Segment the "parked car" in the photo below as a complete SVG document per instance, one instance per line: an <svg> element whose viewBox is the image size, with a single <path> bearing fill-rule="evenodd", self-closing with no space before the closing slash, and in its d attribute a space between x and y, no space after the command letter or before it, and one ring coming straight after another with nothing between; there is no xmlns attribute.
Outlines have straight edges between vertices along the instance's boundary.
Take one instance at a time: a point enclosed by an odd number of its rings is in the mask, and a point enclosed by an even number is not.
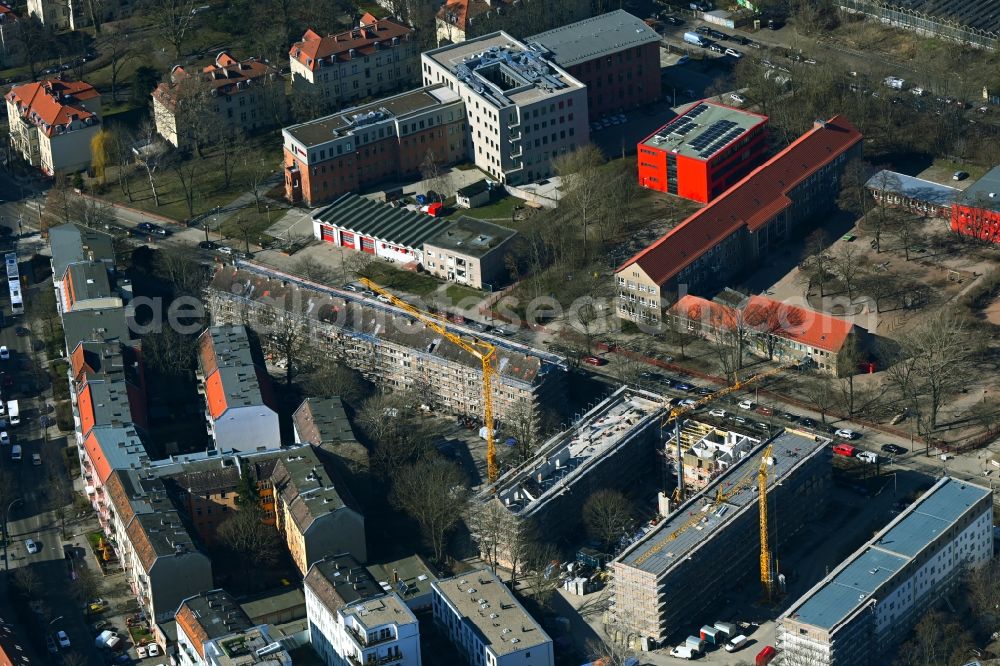
<svg viewBox="0 0 1000 666"><path fill-rule="evenodd" d="M52 636L46 636L46 646L49 653L54 654L58 654L58 648L54 639Z"/></svg>
<svg viewBox="0 0 1000 666"><path fill-rule="evenodd" d="M685 24L683 20L675 16L668 16L663 19L666 23L674 26L678 26Z"/></svg>
<svg viewBox="0 0 1000 666"><path fill-rule="evenodd" d="M148 645L148 656L153 657L158 656L160 653L159 647L157 643L152 643Z"/></svg>
<svg viewBox="0 0 1000 666"><path fill-rule="evenodd" d="M137 657L140 659L145 659L148 655L148 651L146 646L138 646L136 650Z"/></svg>
<svg viewBox="0 0 1000 666"><path fill-rule="evenodd" d="M386 295L384 294L378 294L375 299L383 303L390 304L392 303L392 299Z"/></svg>
<svg viewBox="0 0 1000 666"><path fill-rule="evenodd" d="M33 539L27 538L24 543L26 550L29 554L35 554L39 551L38 545Z"/></svg>
<svg viewBox="0 0 1000 666"><path fill-rule="evenodd" d="M886 444L881 447L882 451L891 455L901 455L906 454L908 450L904 447L894 444Z"/></svg>
<svg viewBox="0 0 1000 666"><path fill-rule="evenodd" d="M709 411L709 413L712 416L719 418L724 418L726 415L726 410L719 408L715 408Z"/></svg>
<svg viewBox="0 0 1000 666"><path fill-rule="evenodd" d="M699 387L694 391L699 395L706 396L711 394L715 392L714 389L707 387Z"/></svg>
<svg viewBox="0 0 1000 666"><path fill-rule="evenodd" d="M877 454L873 452L863 450L858 452L856 456L858 459L868 463L873 464L877 463L879 458Z"/></svg>
<svg viewBox="0 0 1000 666"><path fill-rule="evenodd" d="M230 255L234 252L233 248L226 246L220 245L216 247L216 251L222 254L226 255Z"/></svg>
<svg viewBox="0 0 1000 666"><path fill-rule="evenodd" d="M738 59L741 59L744 55L739 51L730 47L725 49L725 55Z"/></svg>
<svg viewBox="0 0 1000 666"><path fill-rule="evenodd" d="M732 101L739 104L742 104L746 102L746 99L741 94L735 93L731 93L729 96Z"/></svg>
<svg viewBox="0 0 1000 666"><path fill-rule="evenodd" d="M832 447L834 454L846 457L855 457L859 451L857 448L849 444L843 443L839 443Z"/></svg>
<svg viewBox="0 0 1000 666"><path fill-rule="evenodd" d="M810 428L814 428L816 426L816 422L810 418L806 417L801 419L800 419L799 423L804 427Z"/></svg>
<svg viewBox="0 0 1000 666"><path fill-rule="evenodd" d="M70 640L67 635L65 631L60 630L56 633L56 637L60 647L65 649L71 646Z"/></svg>
<svg viewBox="0 0 1000 666"><path fill-rule="evenodd" d="M955 181L960 181L964 180L969 177L969 173L964 171L956 171L951 178Z"/></svg>
<svg viewBox="0 0 1000 666"><path fill-rule="evenodd" d="M11 441L9 434L5 431L0 431L0 445L10 445Z"/></svg>
<svg viewBox="0 0 1000 666"><path fill-rule="evenodd" d="M30 334L30 330L22 326L15 326L15 332L16 336L20 337L24 337Z"/></svg>
<svg viewBox="0 0 1000 666"><path fill-rule="evenodd" d="M691 391L694 387L692 385L682 382L676 382L673 387L678 390L687 392Z"/></svg>
<svg viewBox="0 0 1000 666"><path fill-rule="evenodd" d="M709 45L709 49L714 52L721 53L725 53L725 48L718 44L713 42Z"/></svg>
<svg viewBox="0 0 1000 666"><path fill-rule="evenodd" d="M675 64L680 65L686 64L690 61L690 57L686 55L682 55L677 61Z"/></svg>
<svg viewBox="0 0 1000 666"><path fill-rule="evenodd" d="M850 429L844 428L839 428L835 430L834 434L838 437L850 440L858 439L861 435Z"/></svg>
<svg viewBox="0 0 1000 666"><path fill-rule="evenodd" d="M756 411L760 414L764 416L769 416L767 417L773 416L774 412L772 408L764 406L759 406Z"/></svg>
<svg viewBox="0 0 1000 666"><path fill-rule="evenodd" d="M213 241L207 240L206 241L202 241L198 243L198 247L205 250L215 250L219 248L219 244Z"/></svg>
<svg viewBox="0 0 1000 666"><path fill-rule="evenodd" d="M353 283L349 283L344 285L343 284L343 289L347 291L354 292L360 292L362 288L358 285Z"/></svg>
<svg viewBox="0 0 1000 666"><path fill-rule="evenodd" d="M752 400L748 399L744 399L738 403L738 407L745 410L751 410L755 408L755 404Z"/></svg>
<svg viewBox="0 0 1000 666"><path fill-rule="evenodd" d="M506 329L500 328L496 328L492 331L495 335L504 336L509 336L513 334L512 332Z"/></svg>
<svg viewBox="0 0 1000 666"><path fill-rule="evenodd" d="M680 401L680 405L683 406L695 406L697 403L697 401L693 399L684 399Z"/></svg>
<svg viewBox="0 0 1000 666"><path fill-rule="evenodd" d="M6 345L0 345L0 360L10 360L10 351Z"/></svg>
<svg viewBox="0 0 1000 666"><path fill-rule="evenodd" d="M607 364L607 361L605 359L593 356L587 356L582 359L584 363L594 366L602 366Z"/></svg>
<svg viewBox="0 0 1000 666"><path fill-rule="evenodd" d="M792 413L786 412L780 416L784 419L790 422L795 422L798 418L798 416Z"/></svg>

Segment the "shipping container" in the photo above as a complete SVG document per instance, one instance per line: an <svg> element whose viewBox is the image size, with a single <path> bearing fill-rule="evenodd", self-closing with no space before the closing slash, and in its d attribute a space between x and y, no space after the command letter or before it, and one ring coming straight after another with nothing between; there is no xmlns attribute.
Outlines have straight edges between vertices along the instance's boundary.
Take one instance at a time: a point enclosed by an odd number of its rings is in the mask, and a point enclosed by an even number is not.
<svg viewBox="0 0 1000 666"><path fill-rule="evenodd" d="M768 666L777 654L776 649L772 646L765 646L757 655L755 659L755 666Z"/></svg>
<svg viewBox="0 0 1000 666"><path fill-rule="evenodd" d="M685 644L693 650L697 652L704 652L706 645L706 641L697 636L690 636L686 639Z"/></svg>

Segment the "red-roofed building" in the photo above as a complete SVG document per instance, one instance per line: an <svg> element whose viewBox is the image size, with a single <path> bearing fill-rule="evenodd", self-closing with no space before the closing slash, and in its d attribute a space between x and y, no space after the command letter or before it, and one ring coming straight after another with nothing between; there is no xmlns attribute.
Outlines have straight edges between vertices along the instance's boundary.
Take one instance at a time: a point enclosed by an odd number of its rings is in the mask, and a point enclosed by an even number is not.
<svg viewBox="0 0 1000 666"><path fill-rule="evenodd" d="M53 79L14 86L6 95L7 109L11 146L32 166L37 167L47 175L85 170L91 163L91 140L101 129L101 95L88 83Z"/></svg>
<svg viewBox="0 0 1000 666"><path fill-rule="evenodd" d="M704 293L718 288L735 275L753 267L789 238L803 235L834 203L845 164L861 152L861 134L845 117L837 116L828 121L818 121L812 129L648 247L632 257L615 271L619 291L618 316L635 321L657 323L662 319L664 309L677 300L679 293Z"/></svg>
<svg viewBox="0 0 1000 666"><path fill-rule="evenodd" d="M189 147L198 142L205 143L210 141L209 132L199 131L208 128L217 133L239 130L249 133L281 124L285 120L287 109L283 79L276 68L255 58L239 61L226 52L220 52L211 64L190 72L178 64L171 70L169 82L160 83L152 94L154 118L158 134L176 147Z"/></svg>
<svg viewBox="0 0 1000 666"><path fill-rule="evenodd" d="M713 301L688 294L680 298L666 313L665 321L671 328L715 339L722 331L745 335L745 351L780 362L800 362L807 361L820 371L831 374L843 374L847 369L840 361L841 356L853 336L862 355L870 347L870 336L865 329L845 319L818 312L808 308L777 301L758 295L752 296L735 306Z"/></svg>
<svg viewBox="0 0 1000 666"><path fill-rule="evenodd" d="M392 18L378 19L366 12L355 29L336 34L322 35L311 29L307 30L299 41L292 45L289 52L293 94L311 99L304 100L302 106L310 110L314 117L334 111L345 105L365 98L378 97L416 84L420 78L419 58L420 46L415 30Z"/></svg>

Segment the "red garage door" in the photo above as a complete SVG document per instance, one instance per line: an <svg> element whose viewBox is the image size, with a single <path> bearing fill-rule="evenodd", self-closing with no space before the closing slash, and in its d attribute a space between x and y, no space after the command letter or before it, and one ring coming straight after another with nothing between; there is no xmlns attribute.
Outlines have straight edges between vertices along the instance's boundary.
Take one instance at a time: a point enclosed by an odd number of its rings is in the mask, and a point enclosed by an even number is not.
<svg viewBox="0 0 1000 666"><path fill-rule="evenodd" d="M346 232L341 232L342 246L354 248L355 244L354 234Z"/></svg>
<svg viewBox="0 0 1000 666"><path fill-rule="evenodd" d="M373 239L365 238L363 237L361 240L361 247L362 251L372 254L376 253L375 252L375 245Z"/></svg>
<svg viewBox="0 0 1000 666"><path fill-rule="evenodd" d="M335 231L330 227L325 225L321 225L321 240L328 242L335 242Z"/></svg>

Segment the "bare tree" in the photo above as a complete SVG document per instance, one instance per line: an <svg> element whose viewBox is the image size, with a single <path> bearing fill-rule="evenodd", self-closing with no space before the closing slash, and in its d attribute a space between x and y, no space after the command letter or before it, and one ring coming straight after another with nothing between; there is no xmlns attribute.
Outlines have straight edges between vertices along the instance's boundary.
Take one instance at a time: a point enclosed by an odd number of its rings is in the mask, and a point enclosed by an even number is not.
<svg viewBox="0 0 1000 666"><path fill-rule="evenodd" d="M110 76L111 103L118 103L119 79L124 68L133 61L144 45L140 35L132 31L131 35L127 34L132 26L126 22L120 22L113 30L104 32L99 44L100 51L108 60L108 65Z"/></svg>
<svg viewBox="0 0 1000 666"><path fill-rule="evenodd" d="M853 415L855 411L855 376L858 372L860 364L865 360L866 354L859 342L857 335L851 334L847 339L837 357L837 374L839 378L839 387L845 409L849 415Z"/></svg>
<svg viewBox="0 0 1000 666"><path fill-rule="evenodd" d="M334 271L314 257L308 255L303 257L296 262L294 271L299 275L309 280L322 284L331 284L335 278Z"/></svg>
<svg viewBox="0 0 1000 666"><path fill-rule="evenodd" d="M873 185L875 190L878 194L874 196L875 208L874 212L866 218L866 224L871 230L873 237L873 246L877 253L881 253L881 244L882 236L888 228L894 216L891 207L892 192L902 189L898 175L888 170L884 170L875 175Z"/></svg>
<svg viewBox="0 0 1000 666"><path fill-rule="evenodd" d="M864 274L868 266L867 257L860 253L853 243L843 243L831 258L833 269L848 293L848 298L853 299L860 279Z"/></svg>
<svg viewBox="0 0 1000 666"><path fill-rule="evenodd" d="M490 565L494 573L496 573L507 539L510 528L509 523L516 519L507 508L503 506L499 499L494 498L485 502L472 504L467 520L467 525L471 535L477 544L482 558Z"/></svg>
<svg viewBox="0 0 1000 666"><path fill-rule="evenodd" d="M188 250L178 246L168 246L157 250L155 257L155 265L157 272L166 278L173 287L175 295L181 295L200 296L207 283L208 273L203 265L196 260Z"/></svg>
<svg viewBox="0 0 1000 666"><path fill-rule="evenodd" d="M277 530L263 522L263 512L257 504L248 506L241 506L237 512L219 526L218 535L220 542L240 559L244 559L248 564L264 567L273 566L279 559L282 547Z"/></svg>
<svg viewBox="0 0 1000 666"><path fill-rule="evenodd" d="M581 225L582 261L585 265L588 260L588 226L596 208L600 201L600 185L603 174L600 167L604 162L604 157L599 148L591 143L551 160L553 171L563 180L561 207L564 206L578 218Z"/></svg>
<svg viewBox="0 0 1000 666"><path fill-rule="evenodd" d="M94 229L103 229L117 220L115 209L112 205L104 200L85 196L77 196L70 201L70 213L76 221Z"/></svg>
<svg viewBox="0 0 1000 666"><path fill-rule="evenodd" d="M620 491L606 489L597 491L590 496L582 507L582 515L583 521L589 535L601 542L605 552L611 552L614 545L621 538L630 531L633 525L633 508L631 503Z"/></svg>
<svg viewBox="0 0 1000 666"><path fill-rule="evenodd" d="M13 582L18 591L25 597L31 599L37 598L39 592L42 586L42 582L38 574L29 566L20 566L13 571Z"/></svg>
<svg viewBox="0 0 1000 666"><path fill-rule="evenodd" d="M246 135L241 128L236 128L229 131L220 131L217 135L217 148L218 162L222 168L224 186L227 190L231 185L235 170L240 161L248 152L248 143Z"/></svg>
<svg viewBox="0 0 1000 666"><path fill-rule="evenodd" d="M417 521L425 538L430 545L436 562L444 562L446 539L451 530L456 526L467 505L468 495L464 475L458 466L443 459L432 459L419 461L400 470L394 475L392 497L394 503Z"/></svg>
<svg viewBox="0 0 1000 666"><path fill-rule="evenodd" d="M919 225L920 221L916 215L901 210L898 214L894 215L892 221L890 229L892 234L903 245L905 261L910 261L910 253L913 248L915 243L919 243L921 236Z"/></svg>
<svg viewBox="0 0 1000 666"><path fill-rule="evenodd" d="M825 295L825 286L830 276L831 261L826 252L827 240L826 234L821 230L815 230L807 239L800 268L807 277L810 285L815 283L819 285L821 297Z"/></svg>
<svg viewBox="0 0 1000 666"><path fill-rule="evenodd" d="M16 21L18 28L13 31L13 36L19 46L19 50L25 54L25 60L29 70L30 79L33 81L37 79L39 71L39 65L45 60L54 56L56 44L55 34L51 27L46 26L35 16L26 12Z"/></svg>
<svg viewBox="0 0 1000 666"><path fill-rule="evenodd" d="M873 169L869 163L860 158L852 158L845 166L843 174L840 180L840 189L838 197L838 204L841 209L849 211L860 218L865 216L871 207L871 196L868 191L866 185L872 175Z"/></svg>
<svg viewBox="0 0 1000 666"><path fill-rule="evenodd" d="M443 163L440 162L432 149L429 148L420 166L420 171L422 179L427 182L430 187L436 194L438 201L442 202L453 193L450 192L451 187L447 178L447 173L443 167Z"/></svg>
<svg viewBox="0 0 1000 666"><path fill-rule="evenodd" d="M534 540L526 549L523 580L523 589L535 602L543 606L547 606L552 596L559 588L561 584L558 565L562 558L560 552L553 544Z"/></svg>
<svg viewBox="0 0 1000 666"><path fill-rule="evenodd" d="M267 347L272 350L277 359L276 363L284 368L286 386L291 386L293 377L300 371L310 349L311 329L308 325L300 322L292 316L277 316L261 322Z"/></svg>
<svg viewBox="0 0 1000 666"><path fill-rule="evenodd" d="M343 268L350 274L358 278L374 278L377 266L375 258L371 254L361 251L353 250L347 250L344 255L343 260Z"/></svg>
<svg viewBox="0 0 1000 666"><path fill-rule="evenodd" d="M504 429L515 439L519 460L523 462L533 455L539 439L539 425L537 413L532 405L527 402L519 402L510 410L504 421Z"/></svg>
<svg viewBox="0 0 1000 666"><path fill-rule="evenodd" d="M339 362L328 362L321 364L308 376L306 384L310 394L317 396L340 396L343 400L352 405L356 405L371 393L371 386L358 371L354 370Z"/></svg>
<svg viewBox="0 0 1000 666"><path fill-rule="evenodd" d="M132 199L131 183L129 179L133 157L130 138L120 130L115 130L110 133L110 139L106 144L109 154L109 162L115 166L118 183L122 193L131 204Z"/></svg>
<svg viewBox="0 0 1000 666"><path fill-rule="evenodd" d="M261 212L261 198L265 191L265 186L267 181L274 172L274 169L263 158L253 159L252 152L248 150L244 159L244 184L253 196L257 212Z"/></svg>
<svg viewBox="0 0 1000 666"><path fill-rule="evenodd" d="M203 160L191 158L186 159L175 152L170 160L170 168L176 176L181 188L189 218L193 218L195 202L198 197L198 190Z"/></svg>
<svg viewBox="0 0 1000 666"><path fill-rule="evenodd" d="M155 206L160 206L160 199L157 187L157 172L160 167L165 152L162 148L155 124L147 119L140 127L137 133L136 140L132 145L142 146L133 152L135 162L145 171L154 201Z"/></svg>
<svg viewBox="0 0 1000 666"><path fill-rule="evenodd" d="M802 324L803 320L802 310L776 301L771 301L765 305L748 307L744 311L744 319L753 336L760 341L770 360L774 360L775 353L778 343L782 339L781 334Z"/></svg>
<svg viewBox="0 0 1000 666"><path fill-rule="evenodd" d="M194 22L197 13L195 0L149 0L145 5L143 13L157 36L173 47L174 58L180 58L183 45Z"/></svg>
<svg viewBox="0 0 1000 666"><path fill-rule="evenodd" d="M826 416L836 403L837 398L837 394L833 384L833 378L829 376L819 375L807 381L803 387L803 392L811 404L812 408L820 414L822 423L826 424Z"/></svg>

